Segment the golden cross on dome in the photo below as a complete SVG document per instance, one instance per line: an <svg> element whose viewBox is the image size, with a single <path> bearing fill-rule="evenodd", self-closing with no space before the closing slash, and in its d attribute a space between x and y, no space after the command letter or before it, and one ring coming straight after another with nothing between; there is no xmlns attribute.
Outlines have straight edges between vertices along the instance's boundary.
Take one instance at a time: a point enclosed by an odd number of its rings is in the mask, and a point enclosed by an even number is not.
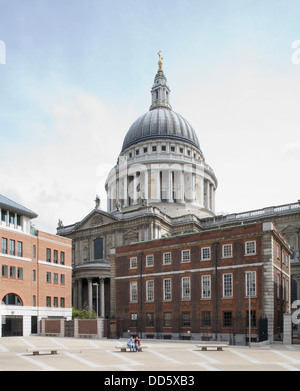
<svg viewBox="0 0 300 391"><path fill-rule="evenodd" d="M162 71L162 63L163 65L162 59L163 61L162 52L160 51L158 52L159 60L158 64L159 66L159 71Z"/></svg>

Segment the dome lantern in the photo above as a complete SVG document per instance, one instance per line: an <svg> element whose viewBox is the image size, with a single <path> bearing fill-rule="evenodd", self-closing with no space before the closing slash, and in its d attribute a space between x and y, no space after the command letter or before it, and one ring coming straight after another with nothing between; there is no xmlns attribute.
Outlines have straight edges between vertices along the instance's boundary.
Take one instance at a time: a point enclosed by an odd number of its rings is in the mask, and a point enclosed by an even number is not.
<svg viewBox="0 0 300 391"><path fill-rule="evenodd" d="M172 108L169 102L170 89L167 85L167 80L164 74L162 67L162 56L161 52L162 51L158 52L159 58L159 63L158 61L159 68L154 80L154 83L151 91L152 99L152 103L149 110L153 110L157 108L166 108L172 110Z"/></svg>

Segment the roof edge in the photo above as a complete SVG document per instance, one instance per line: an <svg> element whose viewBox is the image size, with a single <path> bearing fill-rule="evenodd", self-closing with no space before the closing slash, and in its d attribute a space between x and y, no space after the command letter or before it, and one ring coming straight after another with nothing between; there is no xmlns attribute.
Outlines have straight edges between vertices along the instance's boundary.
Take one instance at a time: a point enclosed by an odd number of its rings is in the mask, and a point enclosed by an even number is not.
<svg viewBox="0 0 300 391"><path fill-rule="evenodd" d="M0 208L4 208L8 210L9 211L21 214L31 218L35 218L38 217L38 214L16 202L0 194Z"/></svg>

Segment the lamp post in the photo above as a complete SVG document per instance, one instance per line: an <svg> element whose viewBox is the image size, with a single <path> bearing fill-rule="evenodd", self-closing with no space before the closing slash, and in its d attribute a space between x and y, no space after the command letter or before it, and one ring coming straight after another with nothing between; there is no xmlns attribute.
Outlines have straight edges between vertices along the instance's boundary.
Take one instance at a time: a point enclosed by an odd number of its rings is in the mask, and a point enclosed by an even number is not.
<svg viewBox="0 0 300 391"><path fill-rule="evenodd" d="M249 316L248 322L249 338L249 348L251 348L251 301L250 284L250 273L248 274L249 282L249 292L248 297L249 301L248 318Z"/></svg>
<svg viewBox="0 0 300 391"><path fill-rule="evenodd" d="M93 283L94 286L96 286L96 307L97 319L98 317L98 288L99 284L97 283Z"/></svg>

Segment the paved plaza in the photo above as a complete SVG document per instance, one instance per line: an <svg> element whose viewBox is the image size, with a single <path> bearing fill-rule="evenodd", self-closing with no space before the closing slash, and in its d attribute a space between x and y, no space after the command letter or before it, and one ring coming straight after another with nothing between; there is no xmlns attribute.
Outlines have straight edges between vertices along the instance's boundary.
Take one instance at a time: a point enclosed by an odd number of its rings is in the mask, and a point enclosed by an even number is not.
<svg viewBox="0 0 300 391"><path fill-rule="evenodd" d="M68 338L36 337L9 337L0 339L0 371L111 371L115 372L126 371L148 371L152 372L159 371L272 371L300 371L300 345L287 345L277 344L260 347L250 347L230 346L222 351L210 350L202 351L196 346L198 341L170 341L152 340L142 341L142 345L147 346L143 352L121 352L116 346L126 343L125 339L115 340L103 339L99 340ZM27 350L31 348L58 348L57 354L46 354L34 355Z"/></svg>

